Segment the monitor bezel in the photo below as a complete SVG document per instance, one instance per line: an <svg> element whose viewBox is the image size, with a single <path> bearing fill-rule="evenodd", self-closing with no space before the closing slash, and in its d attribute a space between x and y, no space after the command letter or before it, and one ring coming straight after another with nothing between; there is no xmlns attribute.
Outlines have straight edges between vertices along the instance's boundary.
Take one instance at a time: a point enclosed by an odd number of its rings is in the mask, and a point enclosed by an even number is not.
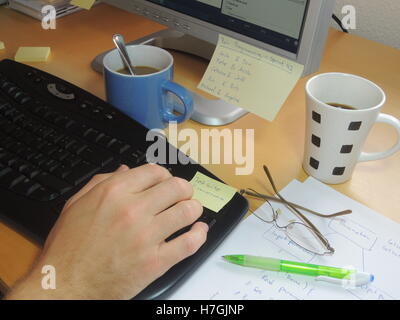
<svg viewBox="0 0 400 320"><path fill-rule="evenodd" d="M335 2L334 0L309 0L307 11L305 15L305 19L301 33L299 48L297 54L279 48L267 43L262 42L244 35L199 19L173 10L146 0L106 0L105 2L123 9L146 17L166 26L217 45L219 33L229 36L290 59L304 65L304 69L303 76L310 74L318 70L326 39Z"/></svg>

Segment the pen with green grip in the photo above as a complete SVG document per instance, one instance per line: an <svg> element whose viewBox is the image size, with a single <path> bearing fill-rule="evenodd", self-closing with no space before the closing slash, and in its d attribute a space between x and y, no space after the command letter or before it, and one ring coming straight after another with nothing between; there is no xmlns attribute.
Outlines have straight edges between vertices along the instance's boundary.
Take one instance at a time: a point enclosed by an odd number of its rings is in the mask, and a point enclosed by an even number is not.
<svg viewBox="0 0 400 320"><path fill-rule="evenodd" d="M246 267L250 267L272 271L284 272L304 275L316 277L316 280L339 284L352 284L356 286L360 286L368 283L374 281L374 276L368 273L358 272L354 269L349 269L326 266L283 260L272 258L247 255L227 255L222 257L228 262Z"/></svg>

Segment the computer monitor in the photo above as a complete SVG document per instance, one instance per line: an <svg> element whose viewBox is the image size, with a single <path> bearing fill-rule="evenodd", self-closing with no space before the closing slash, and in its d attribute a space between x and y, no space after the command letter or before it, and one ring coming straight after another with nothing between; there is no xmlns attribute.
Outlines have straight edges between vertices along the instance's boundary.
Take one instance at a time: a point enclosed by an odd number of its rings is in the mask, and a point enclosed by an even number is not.
<svg viewBox="0 0 400 320"><path fill-rule="evenodd" d="M210 59L217 43L219 34L224 34L237 39L285 57L304 65L304 76L318 70L326 39L330 20L335 2L334 0L105 0L105 2L146 17L169 27L170 29L135 41L135 43L149 43L168 48L184 51ZM195 109L192 119L210 125L221 125L231 122L245 114L245 110L230 105L220 100L208 100L194 93Z"/></svg>

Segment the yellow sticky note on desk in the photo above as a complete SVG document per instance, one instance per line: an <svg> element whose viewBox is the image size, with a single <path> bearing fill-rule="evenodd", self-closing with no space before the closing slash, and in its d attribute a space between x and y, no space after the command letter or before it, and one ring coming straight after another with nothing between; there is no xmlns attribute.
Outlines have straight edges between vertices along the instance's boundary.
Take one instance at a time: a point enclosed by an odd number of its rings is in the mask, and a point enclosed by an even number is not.
<svg viewBox="0 0 400 320"><path fill-rule="evenodd" d="M17 52L15 56L15 61L22 62L46 62L50 54L50 47L20 47L17 51Z"/></svg>
<svg viewBox="0 0 400 320"><path fill-rule="evenodd" d="M200 89L229 103L240 107L270 121L273 120L302 74L304 66L295 62L224 35L220 35L217 46L209 65L198 87Z"/></svg>
<svg viewBox="0 0 400 320"><path fill-rule="evenodd" d="M0 41L0 50L5 49L5 46L3 41Z"/></svg>
<svg viewBox="0 0 400 320"><path fill-rule="evenodd" d="M70 1L70 4L73 5L80 7L87 10L90 10L93 5L94 4L96 0L74 0Z"/></svg>
<svg viewBox="0 0 400 320"><path fill-rule="evenodd" d="M232 199L236 192L236 189L232 187L211 178L199 172L197 172L190 182L192 185L194 193L192 198L197 200L205 207L217 213Z"/></svg>

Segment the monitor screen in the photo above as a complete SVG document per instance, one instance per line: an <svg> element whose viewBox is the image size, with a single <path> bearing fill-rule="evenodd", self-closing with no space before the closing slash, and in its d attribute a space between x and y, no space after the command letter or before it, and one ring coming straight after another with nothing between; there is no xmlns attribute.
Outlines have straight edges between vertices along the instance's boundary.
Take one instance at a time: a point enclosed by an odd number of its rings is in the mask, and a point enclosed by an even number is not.
<svg viewBox="0 0 400 320"><path fill-rule="evenodd" d="M219 34L223 34L292 60L304 65L304 76L312 73L318 70L327 37L335 0L103 0L110 4L146 17L169 27L170 33L149 35L134 42L142 42L154 41L158 45L198 55L207 59L211 57L217 43ZM197 44L193 39L201 40ZM176 39L182 36L182 41Z"/></svg>
<svg viewBox="0 0 400 320"><path fill-rule="evenodd" d="M148 1L219 26L255 39L290 52L297 54L306 13L309 0L146 0Z"/></svg>

